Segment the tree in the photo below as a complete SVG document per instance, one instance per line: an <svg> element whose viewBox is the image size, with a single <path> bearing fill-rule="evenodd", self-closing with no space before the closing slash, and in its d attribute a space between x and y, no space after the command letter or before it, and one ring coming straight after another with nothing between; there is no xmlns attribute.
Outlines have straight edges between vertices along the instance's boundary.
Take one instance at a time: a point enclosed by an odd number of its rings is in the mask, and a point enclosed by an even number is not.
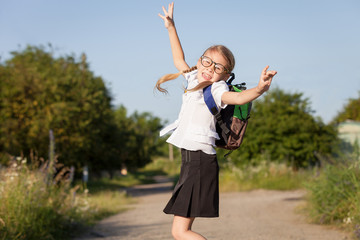
<svg viewBox="0 0 360 240"><path fill-rule="evenodd" d="M277 88L268 93L261 99L255 101L252 111L247 131L242 145L239 150L234 153L230 156L236 164L266 157L273 161L286 161L295 168L304 167L311 165L318 161L318 154L327 154L331 152L331 147L333 142L336 137L336 131L334 127L325 125L321 120L313 117L308 98L304 100L301 93L289 94Z"/></svg>
<svg viewBox="0 0 360 240"><path fill-rule="evenodd" d="M127 117L127 112L124 106L120 106L115 112L115 120L118 128L123 130L119 134L118 138L121 148L117 149L122 162L124 164L130 169L143 166L151 161L151 157L158 154L159 147L165 143L159 137L159 131L162 127L161 120L157 117L152 116L152 114L144 112L140 114L136 112Z"/></svg>
<svg viewBox="0 0 360 240"><path fill-rule="evenodd" d="M43 47L36 47L30 46L20 52L12 52L12 58L0 65L0 161L3 162L1 157L7 154L16 156L20 155L29 156L32 151L39 157L47 159L49 147L49 130L53 130L55 138L56 153L60 162L68 166L72 165L79 169L86 165L93 171L107 170L111 174L124 165L133 169L144 166L158 150L158 146L162 144L158 136L158 131L162 126L160 119L148 113L135 113L128 117L124 105L115 110L111 107L111 96L102 79L95 76L90 70L84 53L78 61L74 56L66 56L54 57L54 54Z"/></svg>
<svg viewBox="0 0 360 240"><path fill-rule="evenodd" d="M360 90L359 92L359 97L357 98L350 98L346 104L344 105L343 110L339 112L337 116L334 118L334 122L338 123L343 121L348 120L360 121Z"/></svg>
<svg viewBox="0 0 360 240"><path fill-rule="evenodd" d="M55 58L51 51L47 51L42 47L34 47L30 46L21 52L12 52L12 58L0 66L0 81L2 85L0 91L1 102L0 113L1 117L0 130L0 151L16 155L23 154L27 157L32 149L39 156L46 158L48 150L48 133L51 128L54 133L56 144L56 150L60 160L68 165L73 165L80 167L87 163L92 162L94 158L101 158L106 146L104 137L105 131L112 120L111 97L102 79L96 76L89 70L85 54L77 61L74 56L66 56Z"/></svg>

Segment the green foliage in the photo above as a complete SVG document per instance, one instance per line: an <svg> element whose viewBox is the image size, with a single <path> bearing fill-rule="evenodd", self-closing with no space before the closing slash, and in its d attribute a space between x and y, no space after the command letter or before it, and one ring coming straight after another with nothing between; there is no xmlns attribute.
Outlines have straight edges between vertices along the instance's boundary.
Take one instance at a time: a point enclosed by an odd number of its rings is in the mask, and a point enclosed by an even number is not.
<svg viewBox="0 0 360 240"><path fill-rule="evenodd" d="M231 154L229 158L235 165L240 165L246 161L266 158L266 159L278 161L284 161L296 168L304 167L312 165L318 161L317 154L328 154L332 152L332 147L336 141L337 137L336 129L330 125L326 125L319 119L313 117L308 99L303 99L302 94L300 93L291 94L279 89L273 89L262 98L254 102L254 105L244 141L240 149Z"/></svg>
<svg viewBox="0 0 360 240"><path fill-rule="evenodd" d="M29 155L32 149L38 155L43 157L47 155L48 143L47 135L51 128L54 132L57 151L61 160L66 161L66 164L78 166L87 162L97 152L104 150L104 140L103 135L106 130L108 119L111 119L110 96L101 78L95 77L88 67L85 55L83 55L81 61L76 61L73 56L54 58L50 52L46 52L43 48L29 47L22 52L12 52L13 58L7 61L5 65L1 67L0 77L3 84L1 91L1 103L0 114L3 118L0 127L0 142L1 150L17 156L22 151L24 155Z"/></svg>
<svg viewBox="0 0 360 240"><path fill-rule="evenodd" d="M41 168L36 165L26 165L26 160L20 158L16 161L11 163L10 168L0 168L0 240L18 240L23 239L30 240L47 239L51 240L56 239L70 239L83 230L85 226L88 226L103 218L120 212L126 209L126 205L133 202L133 199L127 197L125 193L119 191L119 186L134 184L140 182L135 180L119 180L110 182L117 187L109 188L109 184L97 183L96 188L83 189L78 185L72 187L69 181L64 178L65 171L60 171L53 175L45 163ZM48 182L49 176L55 176L52 181Z"/></svg>
<svg viewBox="0 0 360 240"><path fill-rule="evenodd" d="M68 183L57 181L48 184L46 171L42 170L30 171L25 164L23 159L19 159L19 161L13 162L11 168L0 171L0 239L57 239L67 237L67 230L71 230L84 212L81 209L85 206L74 198L74 189L71 189ZM53 237L58 235L58 238Z"/></svg>
<svg viewBox="0 0 360 240"><path fill-rule="evenodd" d="M306 186L309 191L308 200L309 204L308 208L310 215L315 222L323 224L342 224L347 228L353 230L357 238L360 239L360 161L349 161L344 163L335 165L328 165L322 169L320 175L307 183Z"/></svg>
<svg viewBox="0 0 360 240"><path fill-rule="evenodd" d="M125 107L121 106L115 111L115 121L117 128L121 131L118 131L117 140L121 144L117 151L122 160L122 164L126 165L128 168L132 169L144 166L151 161L151 157L159 153L157 148L165 142L159 137L159 131L162 127L161 119L153 116L149 113L142 113L140 114L136 112L128 117Z"/></svg>
<svg viewBox="0 0 360 240"><path fill-rule="evenodd" d="M349 120L360 121L360 91L359 93L359 97L357 98L350 98L346 104L344 106L343 110L339 112L337 116L334 118L334 122L338 122L336 123L342 122L346 120Z"/></svg>
<svg viewBox="0 0 360 240"><path fill-rule="evenodd" d="M33 154L47 159L49 142L48 137L49 129L53 130L55 138L55 151L58 156L59 161L68 166L75 166L78 171L86 164L94 171L109 170L112 175L113 170L118 169L125 165L131 168L140 167L149 162L152 155L157 152L158 138L158 131L161 127L160 119L152 116L148 113L140 114L136 113L131 116L126 116L126 110L123 106L114 111L111 105L111 96L102 79L95 76L90 70L84 53L78 61L74 56L66 56L54 57L53 51L48 51L43 47L34 47L30 46L20 52L12 52L12 58L0 65L0 161L4 163L4 155L9 154L13 156L28 156Z"/></svg>

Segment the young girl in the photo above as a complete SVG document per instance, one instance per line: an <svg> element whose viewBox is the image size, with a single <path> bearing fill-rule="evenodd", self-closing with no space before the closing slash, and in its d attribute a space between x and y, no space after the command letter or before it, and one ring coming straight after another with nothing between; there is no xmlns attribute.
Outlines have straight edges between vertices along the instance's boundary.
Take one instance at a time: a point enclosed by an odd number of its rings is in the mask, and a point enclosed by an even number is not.
<svg viewBox="0 0 360 240"><path fill-rule="evenodd" d="M175 66L180 72L176 74L168 74L158 80L155 87L162 92L167 92L160 85L166 81L174 79L183 74L187 81L187 89L183 95L183 102L178 119L172 124L163 129L160 134L163 135L174 130L167 142L181 148L182 163L179 181L174 188L173 195L164 209L165 213L174 215L172 229L172 234L175 239L205 239L203 236L191 230L195 217L219 217L219 197L218 176L219 170L215 148L215 139L220 138L216 132L215 120L204 102L202 89L206 86L212 84L212 94L216 103L219 108L225 108L228 104L239 105L252 101L269 89L272 79L277 72L268 70L268 65L263 69L258 85L254 88L240 92L230 92L225 82L230 76L235 64L235 60L231 51L224 46L218 45L208 48L200 58L195 66L190 69L186 62L179 38L177 34L173 19L174 4L170 3L167 11L163 6L164 15L158 14L163 19L168 32Z"/></svg>

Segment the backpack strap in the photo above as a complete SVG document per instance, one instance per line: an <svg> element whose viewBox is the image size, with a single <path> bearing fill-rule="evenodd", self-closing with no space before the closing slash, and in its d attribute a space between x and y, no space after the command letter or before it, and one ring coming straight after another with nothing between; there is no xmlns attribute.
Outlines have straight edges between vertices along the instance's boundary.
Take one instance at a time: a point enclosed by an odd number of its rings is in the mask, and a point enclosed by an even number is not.
<svg viewBox="0 0 360 240"><path fill-rule="evenodd" d="M223 121L220 113L211 92L211 89L212 85L209 85L203 89L204 99L205 102L209 110L215 117L218 124L222 130L222 136L226 144L227 144L227 135L230 131L230 130Z"/></svg>
<svg viewBox="0 0 360 240"><path fill-rule="evenodd" d="M204 99L205 102L209 110L212 114L212 115L216 115L219 111L217 107L214 99L212 95L211 90L212 85L209 85L203 89Z"/></svg>

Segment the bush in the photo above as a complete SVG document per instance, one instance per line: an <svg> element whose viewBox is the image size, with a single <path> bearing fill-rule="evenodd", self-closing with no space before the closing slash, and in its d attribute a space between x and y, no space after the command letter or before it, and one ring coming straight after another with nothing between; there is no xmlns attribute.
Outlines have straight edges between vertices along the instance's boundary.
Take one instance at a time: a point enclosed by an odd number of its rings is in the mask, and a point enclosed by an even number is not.
<svg viewBox="0 0 360 240"><path fill-rule="evenodd" d="M309 190L308 199L308 211L310 216L315 222L323 224L334 224L342 226L348 229L352 229L357 239L360 239L360 161L349 161L345 163L333 165L326 165L319 175L319 176L313 179L306 184L306 188Z"/></svg>
<svg viewBox="0 0 360 240"><path fill-rule="evenodd" d="M10 239L14 240L19 239L63 239L69 236L70 230L77 226L85 216L91 213L87 199L76 195L76 191L77 187L71 188L70 183L59 179L61 173L57 174L56 177L49 180L47 172L42 168L35 170L30 170L26 164L26 160L19 158L15 163L14 161L8 169L0 169L0 240Z"/></svg>

